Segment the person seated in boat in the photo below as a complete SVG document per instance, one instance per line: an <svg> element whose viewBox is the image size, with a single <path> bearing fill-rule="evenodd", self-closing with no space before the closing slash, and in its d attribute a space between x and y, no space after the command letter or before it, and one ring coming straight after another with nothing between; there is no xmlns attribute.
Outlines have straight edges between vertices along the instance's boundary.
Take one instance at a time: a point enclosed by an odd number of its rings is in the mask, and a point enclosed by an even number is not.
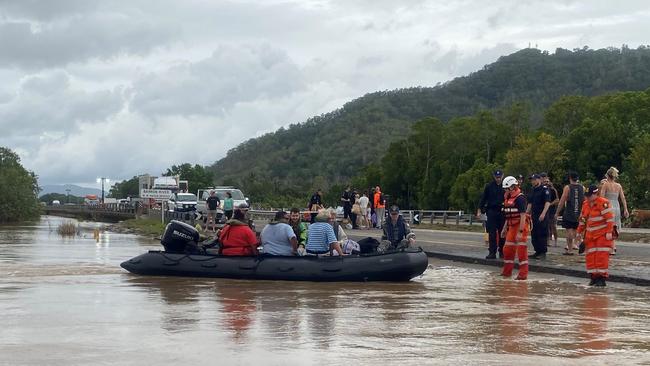
<svg viewBox="0 0 650 366"><path fill-rule="evenodd" d="M332 225L329 224L330 214L328 210L323 209L318 211L317 215L314 217L315 222L309 226L308 238L306 248L307 253L312 254L330 254L334 251L338 252L339 255L343 255L342 249L337 239Z"/></svg>
<svg viewBox="0 0 650 366"><path fill-rule="evenodd" d="M331 208L329 210L328 208L329 217L329 221L327 221L332 225L337 241L340 243L348 239L347 235L343 229L343 225L337 221L337 213L335 209Z"/></svg>
<svg viewBox="0 0 650 366"><path fill-rule="evenodd" d="M389 214L385 221L382 225L383 231L382 241L385 242L381 244L389 244L382 246L386 249L390 248L395 249L407 247L411 246L415 244L415 234L411 232L410 228L400 213L398 206L394 205L389 208Z"/></svg>
<svg viewBox="0 0 650 366"><path fill-rule="evenodd" d="M290 218L288 213L282 210L275 213L275 217L264 228L261 233L261 243L265 254L285 256L295 255L298 247L298 242L293 229L288 223Z"/></svg>
<svg viewBox="0 0 650 366"><path fill-rule="evenodd" d="M295 207L290 209L290 215L289 224L292 228L296 237L298 244L298 253L304 253L305 249L305 245L307 240L308 226L306 223L301 220L300 210Z"/></svg>
<svg viewBox="0 0 650 366"><path fill-rule="evenodd" d="M329 222L332 226L336 237L338 242L342 249L343 253L347 255L360 252L359 244L349 238L343 229L343 225L338 222L336 210L332 209L329 209ZM335 251L331 255L336 255L339 253Z"/></svg>
<svg viewBox="0 0 650 366"><path fill-rule="evenodd" d="M257 251L258 241L256 235L246 221L246 213L241 209L237 208L233 214L233 218L227 221L225 225L221 230L219 234L219 240L221 244L220 249L220 254L228 256L250 256L257 255Z"/></svg>

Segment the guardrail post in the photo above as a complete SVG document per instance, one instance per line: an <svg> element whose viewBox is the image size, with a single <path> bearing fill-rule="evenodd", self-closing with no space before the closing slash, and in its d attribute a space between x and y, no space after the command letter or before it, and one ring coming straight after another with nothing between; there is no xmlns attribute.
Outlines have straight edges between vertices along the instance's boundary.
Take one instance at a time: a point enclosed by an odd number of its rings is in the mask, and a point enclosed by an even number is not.
<svg viewBox="0 0 650 366"><path fill-rule="evenodd" d="M447 217L447 212L444 212L443 215L443 225L446 225Z"/></svg>
<svg viewBox="0 0 650 366"><path fill-rule="evenodd" d="M472 226L473 222L474 214L473 216L470 212L469 217L469 225Z"/></svg>
<svg viewBox="0 0 650 366"><path fill-rule="evenodd" d="M460 224L460 222L461 212L459 211L456 216L456 226L459 226Z"/></svg>
<svg viewBox="0 0 650 366"><path fill-rule="evenodd" d="M431 212L430 220L430 224L433 224L434 220L434 214L435 213Z"/></svg>

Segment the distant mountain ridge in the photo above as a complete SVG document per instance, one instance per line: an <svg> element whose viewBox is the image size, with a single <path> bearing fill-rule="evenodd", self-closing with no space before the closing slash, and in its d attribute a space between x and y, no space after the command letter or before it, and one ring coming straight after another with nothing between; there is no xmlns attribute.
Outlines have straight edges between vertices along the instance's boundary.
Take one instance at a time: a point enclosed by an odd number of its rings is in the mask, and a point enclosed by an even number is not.
<svg viewBox="0 0 650 366"><path fill-rule="evenodd" d="M315 183L335 184L347 181L370 163L378 163L389 144L407 135L413 122L431 116L444 121L474 114L480 110L504 107L520 101L529 106L530 120L534 126L542 122L544 109L563 95L578 95L593 96L619 91L642 91L650 86L650 48L643 46L635 49L625 47L594 50L586 48L575 50L557 49L553 54L535 49L524 49L499 59L481 70L434 87L419 87L371 93L347 103L340 109L244 142L228 152L227 156L211 165L218 183L235 184L249 191L269 191L263 187L272 186L271 193L302 192L320 185Z"/></svg>
<svg viewBox="0 0 650 366"><path fill-rule="evenodd" d="M96 195L101 196L101 189L82 187L77 185L69 184L62 185L47 185L41 186L42 191L38 194L41 196L51 193L67 194L66 189L70 189L70 195L81 197L92 194ZM108 190L105 190L105 194L108 194Z"/></svg>

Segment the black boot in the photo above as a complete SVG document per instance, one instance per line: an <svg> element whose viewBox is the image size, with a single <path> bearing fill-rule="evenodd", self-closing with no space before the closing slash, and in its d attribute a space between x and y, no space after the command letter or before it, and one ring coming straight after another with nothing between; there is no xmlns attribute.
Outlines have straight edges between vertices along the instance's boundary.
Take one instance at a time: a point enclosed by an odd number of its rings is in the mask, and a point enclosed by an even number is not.
<svg viewBox="0 0 650 366"><path fill-rule="evenodd" d="M594 284L594 286L599 287L604 287L606 286L606 282L605 278L601 276L597 278Z"/></svg>
<svg viewBox="0 0 650 366"><path fill-rule="evenodd" d="M496 259L496 254L494 253L490 253L484 258L487 259Z"/></svg>
<svg viewBox="0 0 650 366"><path fill-rule="evenodd" d="M589 286L594 286L596 282L597 278L592 276L589 283Z"/></svg>

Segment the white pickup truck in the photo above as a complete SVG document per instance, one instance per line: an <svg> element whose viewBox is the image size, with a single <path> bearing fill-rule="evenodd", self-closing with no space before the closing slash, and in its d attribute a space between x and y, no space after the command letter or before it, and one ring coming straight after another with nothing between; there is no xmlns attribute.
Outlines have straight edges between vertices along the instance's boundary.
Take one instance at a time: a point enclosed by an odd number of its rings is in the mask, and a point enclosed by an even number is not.
<svg viewBox="0 0 650 366"><path fill-rule="evenodd" d="M210 196L210 191L214 191L221 202L221 206L217 210L217 221L220 222L225 220L225 216L223 216L223 203L227 192L231 193L233 200L233 209L243 203L249 205L248 198L238 189L228 186L224 187L219 187L199 189L197 192L198 201L196 206L197 210L204 218L207 217L206 199Z"/></svg>

